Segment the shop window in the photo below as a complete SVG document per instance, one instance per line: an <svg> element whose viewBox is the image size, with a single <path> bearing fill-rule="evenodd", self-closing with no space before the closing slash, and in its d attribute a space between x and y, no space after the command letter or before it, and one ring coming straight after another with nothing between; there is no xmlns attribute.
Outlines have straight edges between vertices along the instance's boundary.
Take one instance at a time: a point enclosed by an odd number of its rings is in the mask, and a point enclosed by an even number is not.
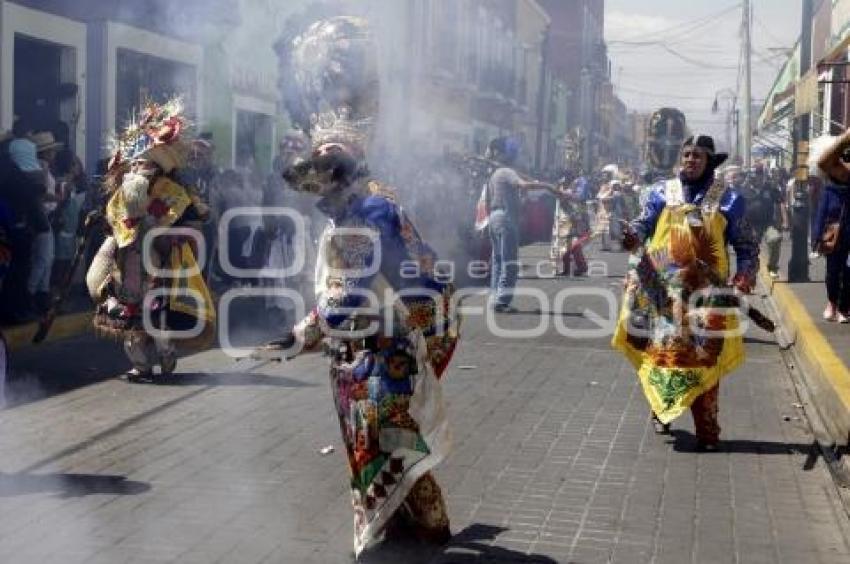
<svg viewBox="0 0 850 564"><path fill-rule="evenodd" d="M186 107L186 115L192 118L196 117L197 81L196 68L192 65L149 55L126 49L119 49L117 60L116 124L126 124L132 117L134 111L138 111L148 100L163 102L177 95L182 96Z"/></svg>

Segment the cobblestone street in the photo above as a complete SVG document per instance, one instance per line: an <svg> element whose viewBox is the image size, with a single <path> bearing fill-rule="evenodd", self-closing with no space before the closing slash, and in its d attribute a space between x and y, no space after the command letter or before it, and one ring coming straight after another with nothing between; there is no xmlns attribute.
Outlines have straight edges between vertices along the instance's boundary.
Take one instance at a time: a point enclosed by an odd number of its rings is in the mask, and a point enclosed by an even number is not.
<svg viewBox="0 0 850 564"><path fill-rule="evenodd" d="M656 437L633 370L608 346L608 338L577 340L557 335L553 322L543 337L523 340L494 338L481 317L467 316L461 346L444 382L454 436L454 451L435 473L447 497L455 538L442 550L402 543L380 545L363 555L363 562L458 563L472 562L681 563L847 563L850 559L847 519L778 349L764 333L749 336L747 365L724 382L721 394L722 449L717 453L697 454L689 416L674 422L674 437ZM182 360L176 385L130 385L116 378L86 379L87 385L61 393L29 391L28 399L0 413L0 563L20 563L217 562L332 563L352 561L346 463L328 390L324 357L307 355L285 364L236 363L215 350ZM554 313L524 297L518 301L519 314L496 317L506 328L529 328L548 318L582 330L594 327L583 308L605 311L601 299L569 298L563 311ZM578 282L525 278L521 286L540 288L550 297L565 284L618 291L619 272ZM117 345L82 338L70 343L82 358ZM42 349L18 355L16 365L37 373ZM53 380L78 380L84 376L45 366ZM541 248L526 249L525 260L541 256ZM337 452L323 457L319 450L334 444Z"/></svg>

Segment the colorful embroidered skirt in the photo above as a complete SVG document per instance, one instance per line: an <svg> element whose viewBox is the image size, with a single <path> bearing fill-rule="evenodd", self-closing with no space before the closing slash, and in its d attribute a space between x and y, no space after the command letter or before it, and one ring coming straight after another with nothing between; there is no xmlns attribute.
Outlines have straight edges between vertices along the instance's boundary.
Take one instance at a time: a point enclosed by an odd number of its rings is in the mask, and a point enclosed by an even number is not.
<svg viewBox="0 0 850 564"><path fill-rule="evenodd" d="M451 445L439 381L427 361L425 340L415 333L410 337L379 337L369 348L355 352L352 362L334 361L331 367L331 385L351 471L351 490L354 513L354 545L357 555L378 535L420 479L446 456Z"/></svg>

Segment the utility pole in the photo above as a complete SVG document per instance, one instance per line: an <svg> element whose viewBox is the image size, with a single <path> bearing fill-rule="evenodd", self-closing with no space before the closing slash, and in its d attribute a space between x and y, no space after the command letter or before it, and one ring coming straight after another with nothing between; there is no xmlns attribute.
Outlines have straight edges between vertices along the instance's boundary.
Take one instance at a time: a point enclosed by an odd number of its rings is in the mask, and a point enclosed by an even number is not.
<svg viewBox="0 0 850 564"><path fill-rule="evenodd" d="M741 110L738 109L738 105L736 103L735 107L732 113L732 119L735 124L735 160L736 164L740 163L741 155Z"/></svg>
<svg viewBox="0 0 850 564"><path fill-rule="evenodd" d="M808 244L810 220L809 195L808 193L809 173L806 161L808 157L810 131L810 113L805 113L795 118L793 131L794 147L795 186L791 200L792 220L791 232L792 250L788 268L790 282L809 282ZM802 20L800 62L800 80L808 73L812 64L812 34L813 4L812 0L802 0Z"/></svg>
<svg viewBox="0 0 850 564"><path fill-rule="evenodd" d="M544 151L544 126L547 114L546 109L548 105L547 89L548 83L547 77L549 65L549 57L551 24L547 24L542 40L541 48L540 69L540 74L538 87L537 112L538 127L536 133L537 137L536 142L535 167L537 171L542 171L544 163L543 161Z"/></svg>
<svg viewBox="0 0 850 564"><path fill-rule="evenodd" d="M749 169L751 165L752 141L752 87L751 64L752 53L751 32L751 0L744 0L743 28L744 42L745 73L744 94L744 100L745 104L744 113L744 135L743 160L745 169Z"/></svg>
<svg viewBox="0 0 850 564"><path fill-rule="evenodd" d="M593 167L593 143L595 136L593 117L594 104L593 79L591 67L592 59L592 43L589 11L586 0L581 2L582 18L581 68L580 75L580 117L584 138L582 148L582 168L585 174L591 174Z"/></svg>

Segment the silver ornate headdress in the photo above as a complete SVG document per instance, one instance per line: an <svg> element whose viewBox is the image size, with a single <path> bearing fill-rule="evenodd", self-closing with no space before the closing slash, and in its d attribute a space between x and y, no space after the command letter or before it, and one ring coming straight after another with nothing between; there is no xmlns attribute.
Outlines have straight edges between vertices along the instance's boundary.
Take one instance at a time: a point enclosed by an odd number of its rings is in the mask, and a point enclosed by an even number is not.
<svg viewBox="0 0 850 564"><path fill-rule="evenodd" d="M314 148L329 143L341 143L364 155L373 130L379 102L379 85L376 43L367 21L359 17L341 16L316 22L293 41L291 65L301 107L309 115L311 140Z"/></svg>

